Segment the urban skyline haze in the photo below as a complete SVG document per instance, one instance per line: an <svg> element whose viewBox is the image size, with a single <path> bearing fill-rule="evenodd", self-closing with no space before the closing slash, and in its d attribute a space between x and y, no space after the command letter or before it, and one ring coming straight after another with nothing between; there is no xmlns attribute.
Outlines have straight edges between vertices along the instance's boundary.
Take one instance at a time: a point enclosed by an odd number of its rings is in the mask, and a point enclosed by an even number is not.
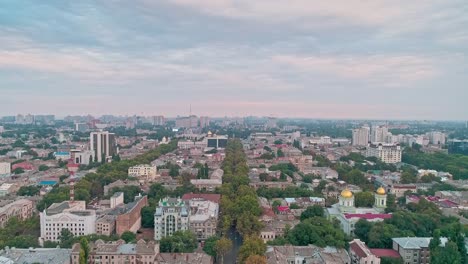
<svg viewBox="0 0 468 264"><path fill-rule="evenodd" d="M31 113L47 113L63 116L69 114L163 115L167 116L188 115L191 104L193 114L212 116L262 116L318 118L468 120L468 19L466 15L467 0L435 1L316 1L218 0L102 1L6 1L0 2L0 116Z"/></svg>

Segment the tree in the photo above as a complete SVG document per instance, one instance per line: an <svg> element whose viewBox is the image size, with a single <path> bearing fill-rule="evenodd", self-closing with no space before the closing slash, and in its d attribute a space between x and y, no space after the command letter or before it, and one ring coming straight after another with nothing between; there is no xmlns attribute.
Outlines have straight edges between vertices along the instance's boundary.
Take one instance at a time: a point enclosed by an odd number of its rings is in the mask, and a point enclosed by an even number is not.
<svg viewBox="0 0 468 264"><path fill-rule="evenodd" d="M278 148L277 153L277 157L284 157L285 155L281 148Z"/></svg>
<svg viewBox="0 0 468 264"><path fill-rule="evenodd" d="M323 208L319 205L312 205L314 206L310 206L303 212L302 213L300 217L301 221L303 221L309 218L316 217L322 217L324 216L324 212Z"/></svg>
<svg viewBox="0 0 468 264"><path fill-rule="evenodd" d="M374 194L371 192L359 192L355 194L355 206L358 207L372 207L374 204Z"/></svg>
<svg viewBox="0 0 468 264"><path fill-rule="evenodd" d="M17 167L19 168L14 169L12 172L15 174L21 174L25 172L23 168Z"/></svg>
<svg viewBox="0 0 468 264"><path fill-rule="evenodd" d="M142 221L142 227L147 228L153 228L154 226L154 213L155 209L154 207L146 206L142 208L141 213L142 218L141 223Z"/></svg>
<svg viewBox="0 0 468 264"><path fill-rule="evenodd" d="M18 196L34 196L38 194L39 194L41 187L39 186L29 185L31 186L21 186L17 193Z"/></svg>
<svg viewBox="0 0 468 264"><path fill-rule="evenodd" d="M38 169L40 171L45 171L49 169L50 168L46 165L40 165Z"/></svg>
<svg viewBox="0 0 468 264"><path fill-rule="evenodd" d="M247 258L245 262L247 264L267 264L267 260L265 256L253 255Z"/></svg>
<svg viewBox="0 0 468 264"><path fill-rule="evenodd" d="M244 241L242 246L240 248L238 257L241 262L241 263L245 263L247 259L251 256L257 255L262 256L265 254L266 250L266 246L261 238L257 237L253 236L255 237L246 237Z"/></svg>
<svg viewBox="0 0 468 264"><path fill-rule="evenodd" d="M395 212L397 208L396 207L396 196L393 194L387 194L387 200L385 212L388 213Z"/></svg>
<svg viewBox="0 0 468 264"><path fill-rule="evenodd" d="M433 264L453 264L462 263L461 258L461 256L456 243L452 241L450 241L443 247L439 246L433 250L430 251L430 263Z"/></svg>
<svg viewBox="0 0 468 264"><path fill-rule="evenodd" d="M136 234L132 233L134 232L128 231L126 231L122 233L121 238L122 239L127 243L135 242L136 240Z"/></svg>
<svg viewBox="0 0 468 264"><path fill-rule="evenodd" d="M59 238L60 242L60 247L63 248L71 248L74 242L74 237L73 235L68 229L64 228L61 231Z"/></svg>
<svg viewBox="0 0 468 264"><path fill-rule="evenodd" d="M370 231L373 225L373 224L364 219L361 219L356 222L355 227L354 233L357 237L363 241L363 242L368 243L368 234Z"/></svg>
<svg viewBox="0 0 468 264"><path fill-rule="evenodd" d="M216 249L216 245L218 241L220 238L217 236L212 236L207 239L206 239L203 247L203 251L209 255L213 257L216 257L217 254Z"/></svg>
<svg viewBox="0 0 468 264"><path fill-rule="evenodd" d="M225 254L231 250L232 246L232 242L230 239L223 237L217 241L215 246L216 254L219 257L221 257L221 263L224 263L224 258Z"/></svg>
<svg viewBox="0 0 468 264"><path fill-rule="evenodd" d="M161 252L168 253L191 253L196 249L198 245L197 240L194 234L188 230L183 231L179 231L175 232L172 236L168 236L161 239L160 244L160 248Z"/></svg>
<svg viewBox="0 0 468 264"><path fill-rule="evenodd" d="M86 264L88 263L89 251L89 246L88 242L86 238L81 238L80 241L80 251L79 260L80 264Z"/></svg>
<svg viewBox="0 0 468 264"><path fill-rule="evenodd" d="M400 182L404 184L416 183L417 181L417 177L416 175L411 173L411 172L406 171L401 174Z"/></svg>

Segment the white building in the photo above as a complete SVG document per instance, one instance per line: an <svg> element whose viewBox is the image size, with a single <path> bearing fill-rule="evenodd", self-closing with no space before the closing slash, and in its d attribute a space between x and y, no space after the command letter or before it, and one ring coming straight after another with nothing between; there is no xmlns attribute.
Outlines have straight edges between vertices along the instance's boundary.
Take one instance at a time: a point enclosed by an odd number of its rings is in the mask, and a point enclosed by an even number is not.
<svg viewBox="0 0 468 264"><path fill-rule="evenodd" d="M82 151L74 152L73 155L74 161L77 165L78 164L88 165L94 161L94 152L89 150L80 150Z"/></svg>
<svg viewBox="0 0 468 264"><path fill-rule="evenodd" d="M82 236L96 233L96 211L86 209L86 201L64 201L64 202L52 204L49 208L40 213L40 221L41 231L40 242L49 241L58 242L62 229L67 229L75 236Z"/></svg>
<svg viewBox="0 0 468 264"><path fill-rule="evenodd" d="M141 164L129 168L128 170L128 174L129 176L138 177L144 177L147 179L153 179L156 177L157 173L157 168L158 167L147 164Z"/></svg>
<svg viewBox="0 0 468 264"><path fill-rule="evenodd" d="M430 132L426 134L429 139L430 144L439 145L445 145L446 141L446 137L445 133L440 132L436 131L432 132Z"/></svg>
<svg viewBox="0 0 468 264"><path fill-rule="evenodd" d="M154 231L155 229L154 239L158 241L162 239L163 237L170 236L177 231L182 230L189 230L189 218L191 210L190 209L189 204L180 199L176 198L165 198L160 200L155 212L154 217Z"/></svg>
<svg viewBox="0 0 468 264"><path fill-rule="evenodd" d="M6 176L10 174L11 174L11 164L7 162L0 162L0 176Z"/></svg>
<svg viewBox="0 0 468 264"><path fill-rule="evenodd" d="M374 145L370 144L367 148L365 155L367 157L377 157L383 162L391 164L401 162L402 156L402 150L400 146L399 145L389 144L384 144Z"/></svg>
<svg viewBox="0 0 468 264"><path fill-rule="evenodd" d="M371 142L374 143L382 143L386 142L386 140L388 133L388 128L385 126L374 126L372 127L371 136Z"/></svg>
<svg viewBox="0 0 468 264"><path fill-rule="evenodd" d="M370 140L370 131L369 127L361 127L363 128L353 129L352 132L352 145L355 146L367 146Z"/></svg>

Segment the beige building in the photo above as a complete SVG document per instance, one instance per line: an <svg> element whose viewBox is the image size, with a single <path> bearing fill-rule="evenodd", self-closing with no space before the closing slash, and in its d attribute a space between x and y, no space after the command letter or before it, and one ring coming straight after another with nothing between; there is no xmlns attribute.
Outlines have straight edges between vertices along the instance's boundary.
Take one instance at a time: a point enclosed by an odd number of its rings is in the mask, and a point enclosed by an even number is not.
<svg viewBox="0 0 468 264"><path fill-rule="evenodd" d="M115 233L116 216L112 215L106 215L102 217L101 217L96 220L96 234L109 236Z"/></svg>
<svg viewBox="0 0 468 264"><path fill-rule="evenodd" d="M189 204L191 212L189 218L189 223L191 231L196 234L198 240L204 240L216 234L216 230L218 218L219 210L219 204L200 198L196 198L189 200Z"/></svg>
<svg viewBox="0 0 468 264"><path fill-rule="evenodd" d="M10 163L6 162L0 162L0 175L9 175L11 172L11 167Z"/></svg>
<svg viewBox="0 0 468 264"><path fill-rule="evenodd" d="M93 263L108 264L151 264L155 263L156 257L159 253L159 244L152 241L148 242L148 243L143 240L139 240L136 244L126 244L124 240L120 240L113 242L105 242L102 240L98 240L95 242L90 242L89 245L90 250L89 254L88 263L93 264ZM71 264L79 264L79 256L81 247L79 243L75 243L72 248L71 259Z"/></svg>
<svg viewBox="0 0 468 264"><path fill-rule="evenodd" d="M9 203L1 207L0 208L0 228L3 228L9 220L13 217L17 217L18 219L23 220L27 219L31 217L33 213L33 203L31 200L25 199L21 199L13 202L8 201Z"/></svg>
<svg viewBox="0 0 468 264"><path fill-rule="evenodd" d="M366 150L365 156L368 157L375 157L379 158L382 162L390 164L398 163L401 162L402 156L402 150L400 146L399 145L387 144L383 144L375 145L369 144Z"/></svg>
<svg viewBox="0 0 468 264"><path fill-rule="evenodd" d="M400 238L392 238L393 242L393 249L399 253L403 260L404 264L426 264L430 263L430 257L429 244L432 238L430 237L402 237ZM446 240L441 238L442 243Z"/></svg>
<svg viewBox="0 0 468 264"><path fill-rule="evenodd" d="M133 177L144 178L147 180L149 180L154 179L157 175L157 170L156 166L154 166L147 164L142 164L140 165L134 166L129 168L128 171L128 175Z"/></svg>

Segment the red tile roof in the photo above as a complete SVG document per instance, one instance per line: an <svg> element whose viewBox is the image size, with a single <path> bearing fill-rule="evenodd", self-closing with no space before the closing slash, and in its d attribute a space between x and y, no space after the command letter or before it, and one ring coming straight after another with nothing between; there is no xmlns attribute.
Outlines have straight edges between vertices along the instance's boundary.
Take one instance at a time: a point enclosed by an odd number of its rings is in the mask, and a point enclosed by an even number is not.
<svg viewBox="0 0 468 264"><path fill-rule="evenodd" d="M371 253L378 257L383 257L396 258L400 258L400 256L398 252L392 249L370 249Z"/></svg>
<svg viewBox="0 0 468 264"><path fill-rule="evenodd" d="M368 220L379 219L388 219L392 217L392 215L390 214L374 214L370 213L362 214L356 214L346 213L344 214L347 219L356 218L364 219Z"/></svg>
<svg viewBox="0 0 468 264"><path fill-rule="evenodd" d="M367 257L367 255L363 248L361 248L357 242L351 242L350 244L350 248L359 258L363 258Z"/></svg>
<svg viewBox="0 0 468 264"><path fill-rule="evenodd" d="M289 207L287 206L278 206L278 211L283 212L289 211Z"/></svg>
<svg viewBox="0 0 468 264"><path fill-rule="evenodd" d="M190 194L185 194L182 196L182 200L189 200L199 198L214 202L219 204L220 203L221 195L219 194L200 194L188 193Z"/></svg>

